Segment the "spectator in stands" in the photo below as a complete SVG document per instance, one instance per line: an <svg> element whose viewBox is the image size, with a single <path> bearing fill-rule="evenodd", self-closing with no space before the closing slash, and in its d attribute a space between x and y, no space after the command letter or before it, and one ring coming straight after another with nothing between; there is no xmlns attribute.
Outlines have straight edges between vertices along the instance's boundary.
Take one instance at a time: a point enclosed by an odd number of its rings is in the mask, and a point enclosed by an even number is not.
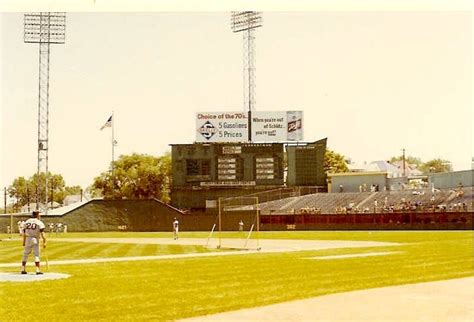
<svg viewBox="0 0 474 322"><path fill-rule="evenodd" d="M347 210L350 211L353 209L354 205L355 205L353 201L351 201L348 205Z"/></svg>

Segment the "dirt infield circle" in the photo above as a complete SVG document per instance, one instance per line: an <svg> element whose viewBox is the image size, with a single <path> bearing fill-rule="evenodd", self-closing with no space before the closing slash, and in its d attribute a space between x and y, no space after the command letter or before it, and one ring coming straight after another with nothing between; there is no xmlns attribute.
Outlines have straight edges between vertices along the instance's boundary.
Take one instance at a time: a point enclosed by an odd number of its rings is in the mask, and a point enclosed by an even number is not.
<svg viewBox="0 0 474 322"><path fill-rule="evenodd" d="M34 273L25 274L25 275L18 273L0 273L0 282L26 282L41 281L52 280L65 279L70 277L70 274L56 273L52 273L48 272L41 275L37 275Z"/></svg>

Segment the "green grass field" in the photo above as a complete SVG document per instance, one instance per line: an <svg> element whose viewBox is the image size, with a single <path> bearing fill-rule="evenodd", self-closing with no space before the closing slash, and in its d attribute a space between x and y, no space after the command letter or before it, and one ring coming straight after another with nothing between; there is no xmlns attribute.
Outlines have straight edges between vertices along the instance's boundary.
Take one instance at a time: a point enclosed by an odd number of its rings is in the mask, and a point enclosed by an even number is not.
<svg viewBox="0 0 474 322"><path fill-rule="evenodd" d="M326 294L378 287L474 276L473 231L457 231L451 232L431 231L353 232L261 232L258 237L276 239L354 240L397 242L401 245L386 247L255 254L147 261L51 266L50 271L71 274L69 279L26 283L0 282L0 321L21 321L25 320L48 321L70 320L74 321L171 320L307 298ZM77 243L72 242L50 241L48 248L48 260L86 258L175 254L210 251L200 246ZM22 252L21 241L0 241L0 263L14 263L20 260ZM84 237L170 237L170 233L100 233L74 234L70 233L59 238ZM350 258L319 261L306 258L314 256L370 252L375 251L398 251L394 254L383 256ZM207 233L181 233L179 237L207 237ZM1 272L18 272L20 268L0 268ZM243 237L237 233L225 233L223 237Z"/></svg>

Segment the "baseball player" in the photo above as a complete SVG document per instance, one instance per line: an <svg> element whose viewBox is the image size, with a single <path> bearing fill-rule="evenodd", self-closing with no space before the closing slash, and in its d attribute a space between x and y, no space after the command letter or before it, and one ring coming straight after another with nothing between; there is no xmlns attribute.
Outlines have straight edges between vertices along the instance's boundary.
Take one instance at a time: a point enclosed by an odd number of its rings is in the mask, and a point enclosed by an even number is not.
<svg viewBox="0 0 474 322"><path fill-rule="evenodd" d="M23 238L24 253L22 260L22 269L21 274L27 274L26 269L26 264L28 257L33 249L36 269L36 274L38 275L43 274L40 269L40 259L39 242L40 236L43 240L43 247L46 247L46 239L44 233L45 225L40 219L40 211L33 211L32 218L28 219L25 223Z"/></svg>
<svg viewBox="0 0 474 322"><path fill-rule="evenodd" d="M23 236L24 235L25 221L22 220L18 222L18 228L20 236Z"/></svg>
<svg viewBox="0 0 474 322"><path fill-rule="evenodd" d="M173 222L173 226L174 240L177 240L178 239L179 223L176 217L175 217Z"/></svg>

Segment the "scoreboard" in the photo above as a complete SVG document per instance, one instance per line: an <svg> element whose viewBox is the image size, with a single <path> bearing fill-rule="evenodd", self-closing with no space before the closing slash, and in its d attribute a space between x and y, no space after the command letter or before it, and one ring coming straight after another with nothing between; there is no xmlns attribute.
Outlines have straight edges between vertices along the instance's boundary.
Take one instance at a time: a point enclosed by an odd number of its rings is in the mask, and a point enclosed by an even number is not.
<svg viewBox="0 0 474 322"><path fill-rule="evenodd" d="M288 165L287 186L326 186L326 174L324 168L324 162L327 143L327 138L321 140L303 145L289 146L287 148Z"/></svg>
<svg viewBox="0 0 474 322"><path fill-rule="evenodd" d="M246 195L271 190L287 186L325 186L326 177L323 166L326 147L326 139L315 142L286 147L288 158L288 171L285 182L284 168L285 152L283 143L207 143L179 144L171 145L172 168L171 199L172 206L183 209L205 209L217 204L217 200L221 197L232 197Z"/></svg>
<svg viewBox="0 0 474 322"><path fill-rule="evenodd" d="M195 144L172 145L172 168L173 186L192 186L211 187L273 185L284 185L284 148L282 143L221 143L203 144L197 143Z"/></svg>

